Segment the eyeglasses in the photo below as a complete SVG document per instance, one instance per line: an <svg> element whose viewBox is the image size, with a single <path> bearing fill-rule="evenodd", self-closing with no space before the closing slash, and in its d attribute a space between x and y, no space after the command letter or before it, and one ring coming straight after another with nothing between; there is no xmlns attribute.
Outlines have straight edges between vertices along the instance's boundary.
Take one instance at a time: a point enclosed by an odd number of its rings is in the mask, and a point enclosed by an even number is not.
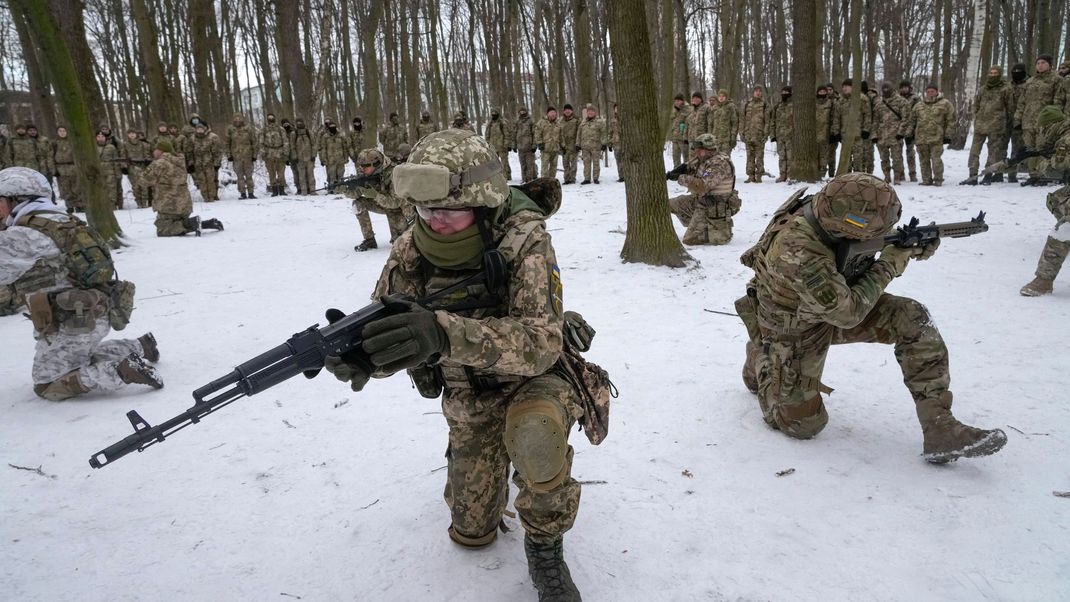
<svg viewBox="0 0 1070 602"><path fill-rule="evenodd" d="M455 222L472 214L473 209L455 209L428 207L416 205L416 211L420 218L426 222L430 222L433 219L446 222Z"/></svg>

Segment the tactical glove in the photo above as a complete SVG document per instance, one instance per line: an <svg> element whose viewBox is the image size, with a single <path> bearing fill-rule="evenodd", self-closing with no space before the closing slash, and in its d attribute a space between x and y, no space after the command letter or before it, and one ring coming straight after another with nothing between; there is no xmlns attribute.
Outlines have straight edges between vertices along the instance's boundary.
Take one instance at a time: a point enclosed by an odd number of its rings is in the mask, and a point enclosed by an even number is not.
<svg viewBox="0 0 1070 602"><path fill-rule="evenodd" d="M601 147L601 151L605 152L609 148L608 145L604 144L602 144Z"/></svg>
<svg viewBox="0 0 1070 602"><path fill-rule="evenodd" d="M937 238L926 244L915 249L914 259L918 260L927 260L933 256L940 245L941 239Z"/></svg>
<svg viewBox="0 0 1070 602"><path fill-rule="evenodd" d="M234 161L235 160L233 155L228 155L227 160L233 163Z"/></svg>
<svg viewBox="0 0 1070 602"><path fill-rule="evenodd" d="M870 138L870 132L863 130L861 132L861 138L865 140Z"/></svg>
<svg viewBox="0 0 1070 602"><path fill-rule="evenodd" d="M914 138L911 136L909 136L905 138L905 144L910 145L914 144Z"/></svg>
<svg viewBox="0 0 1070 602"><path fill-rule="evenodd" d="M830 135L828 138L828 142L831 144L837 144L840 140L840 136L838 135Z"/></svg>
<svg viewBox="0 0 1070 602"><path fill-rule="evenodd" d="M187 173L189 174L193 174L195 170L193 164L188 164L187 167Z"/></svg>
<svg viewBox="0 0 1070 602"><path fill-rule="evenodd" d="M915 255L917 249L911 247L903 248L892 245L887 245L881 252L878 262L883 262L890 266L896 277L901 276L905 270L910 258Z"/></svg>
<svg viewBox="0 0 1070 602"><path fill-rule="evenodd" d="M340 381L350 383L351 389L355 392L360 392L370 379L373 368L369 361L359 352L344 353L344 357L334 356L326 356L324 367Z"/></svg>
<svg viewBox="0 0 1070 602"><path fill-rule="evenodd" d="M608 151L611 152L615 151L614 150L614 147L611 145L608 146Z"/></svg>
<svg viewBox="0 0 1070 602"><path fill-rule="evenodd" d="M436 320L435 313L403 297L391 295L383 297L382 301L390 310L402 312L375 321L365 326L362 335L364 339L363 348L375 366L390 374L427 363L432 364L437 362L443 354L449 354L449 340L446 333Z"/></svg>
<svg viewBox="0 0 1070 602"><path fill-rule="evenodd" d="M944 138L943 140L943 144L946 145L952 144L950 143L953 141L949 138Z"/></svg>
<svg viewBox="0 0 1070 602"><path fill-rule="evenodd" d="M770 137L770 142L776 142L776 137L774 136L772 137Z"/></svg>
<svg viewBox="0 0 1070 602"><path fill-rule="evenodd" d="M124 175L128 175L129 172L127 167L122 167L121 169L121 173Z"/></svg>
<svg viewBox="0 0 1070 602"><path fill-rule="evenodd" d="M217 171L218 170L221 168L221 164L215 164L214 167Z"/></svg>
<svg viewBox="0 0 1070 602"><path fill-rule="evenodd" d="M544 149L544 145L542 144L539 144L535 146L538 151L543 151Z"/></svg>
<svg viewBox="0 0 1070 602"><path fill-rule="evenodd" d="M251 161L255 162L257 159L258 158L255 154L251 156L250 161Z"/></svg>
<svg viewBox="0 0 1070 602"><path fill-rule="evenodd" d="M581 146L579 145L574 145L574 148L576 152L577 152L581 151Z"/></svg>

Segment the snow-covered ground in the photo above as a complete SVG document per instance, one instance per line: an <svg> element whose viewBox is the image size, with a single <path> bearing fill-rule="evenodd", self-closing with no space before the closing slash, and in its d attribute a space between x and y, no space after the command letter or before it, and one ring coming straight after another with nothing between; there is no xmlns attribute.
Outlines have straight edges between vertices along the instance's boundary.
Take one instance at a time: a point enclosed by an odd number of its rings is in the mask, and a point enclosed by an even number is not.
<svg viewBox="0 0 1070 602"><path fill-rule="evenodd" d="M619 262L626 222L624 192L613 167L603 170L601 186L567 186L562 211L548 222L564 277L566 307L582 312L599 332L589 357L607 368L622 394L613 405L610 438L597 448L574 432L574 477L587 482L576 527L566 536L566 557L586 600L941 600L1070 600L1070 501L1052 494L1070 489L1070 376L1066 343L1070 338L1070 278L1058 282L1053 296L1027 300L1017 292L1031 277L1051 219L1044 207L1044 189L954 186L965 176L966 153L950 151L945 188L899 187L906 217L955 222L988 211L989 233L945 243L932 261L912 265L890 290L926 303L950 348L956 413L964 422L1007 430L1009 444L997 456L937 467L921 460L921 433L890 346L858 345L831 350L824 381L837 390L828 400L830 426L813 441L794 441L764 426L756 401L739 380L745 332L738 320L703 310L730 311L750 275L737 258L756 239L772 211L795 188L781 184L738 184L744 204L728 246L691 248L694 266L676 270ZM176 239L154 238L152 210L127 209L117 214L131 244L116 254L121 276L137 283L137 310L127 335L153 330L161 344L164 390L130 387L118 395L51 404L31 393L32 325L21 317L0 318L0 598L7 600L533 600L516 518L493 546L478 552L460 550L447 539L448 512L441 498L446 428L436 401L421 399L404 376L374 382L358 395L325 374L310 382L300 377L231 406L153 448L98 471L87 466L88 456L129 433L125 412L133 408L154 425L190 407L191 391L317 321L329 306L351 311L363 306L387 256L385 218L373 216L381 249L357 255L359 232L346 200L334 196L265 198L240 202L232 184L215 204L196 203L197 214L224 220L226 232ZM776 159L771 146L765 164L775 176ZM8 466L41 467L42 475ZM733 156L742 174L742 147Z"/></svg>

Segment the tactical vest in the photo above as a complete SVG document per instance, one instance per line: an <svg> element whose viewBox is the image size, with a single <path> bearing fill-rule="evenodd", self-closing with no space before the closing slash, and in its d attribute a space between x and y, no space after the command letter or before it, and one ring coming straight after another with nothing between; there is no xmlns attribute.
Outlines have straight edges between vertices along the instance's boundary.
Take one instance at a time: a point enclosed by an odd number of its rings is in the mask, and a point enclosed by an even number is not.
<svg viewBox="0 0 1070 602"><path fill-rule="evenodd" d="M115 269L107 244L97 232L75 216L67 216L59 212L48 211L32 213L18 220L17 225L31 228L49 237L59 248L67 273L67 277L72 287L85 289L101 287L115 280ZM54 213L68 217L65 221L52 220L42 216L41 213Z"/></svg>

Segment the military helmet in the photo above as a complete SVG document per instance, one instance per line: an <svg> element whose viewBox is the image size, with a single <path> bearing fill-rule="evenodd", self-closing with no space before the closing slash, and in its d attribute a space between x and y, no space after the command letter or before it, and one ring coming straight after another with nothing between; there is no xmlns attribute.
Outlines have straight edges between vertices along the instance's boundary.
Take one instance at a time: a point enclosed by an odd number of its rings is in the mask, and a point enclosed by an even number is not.
<svg viewBox="0 0 1070 602"><path fill-rule="evenodd" d="M715 137L712 134L707 133L699 135L691 144L691 148L694 149L716 150L717 145Z"/></svg>
<svg viewBox="0 0 1070 602"><path fill-rule="evenodd" d="M813 198L811 202L813 213L821 227L832 236L863 240L874 238L890 231L899 220L901 213L901 204L894 189L882 180L869 174L854 172L835 177L820 191Z"/></svg>
<svg viewBox="0 0 1070 602"><path fill-rule="evenodd" d="M411 145L407 143L402 143L397 146L397 150L396 157L401 158L406 158L411 152Z"/></svg>
<svg viewBox="0 0 1070 602"><path fill-rule="evenodd" d="M388 160L384 154L379 150L375 148L367 148L360 151L357 156L356 161L358 167L363 167L372 164L375 168L375 173L381 172L384 168Z"/></svg>
<svg viewBox="0 0 1070 602"><path fill-rule="evenodd" d="M52 191L47 179L38 171L24 167L10 167L0 171L0 197L6 197L10 199L20 198L25 199L50 198Z"/></svg>
<svg viewBox="0 0 1070 602"><path fill-rule="evenodd" d="M1037 125L1042 128L1044 128L1050 125L1062 122L1066 117L1061 108L1057 105L1046 105L1041 109L1037 115Z"/></svg>
<svg viewBox="0 0 1070 602"><path fill-rule="evenodd" d="M392 178L395 195L419 205L440 208L498 207L509 196L509 188L502 174L502 167L498 155L485 138L465 129L449 129L424 136L413 148L407 163L394 167Z"/></svg>

